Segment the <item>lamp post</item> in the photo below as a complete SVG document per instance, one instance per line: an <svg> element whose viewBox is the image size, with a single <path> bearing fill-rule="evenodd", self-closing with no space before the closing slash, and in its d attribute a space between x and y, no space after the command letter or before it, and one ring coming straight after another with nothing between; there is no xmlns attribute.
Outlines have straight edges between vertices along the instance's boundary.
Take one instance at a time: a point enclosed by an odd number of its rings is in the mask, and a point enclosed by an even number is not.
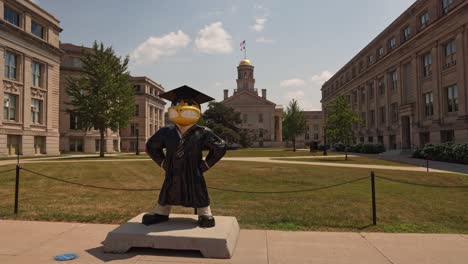
<svg viewBox="0 0 468 264"><path fill-rule="evenodd" d="M141 154L139 152L139 130L140 129L136 128L136 155L137 155Z"/></svg>

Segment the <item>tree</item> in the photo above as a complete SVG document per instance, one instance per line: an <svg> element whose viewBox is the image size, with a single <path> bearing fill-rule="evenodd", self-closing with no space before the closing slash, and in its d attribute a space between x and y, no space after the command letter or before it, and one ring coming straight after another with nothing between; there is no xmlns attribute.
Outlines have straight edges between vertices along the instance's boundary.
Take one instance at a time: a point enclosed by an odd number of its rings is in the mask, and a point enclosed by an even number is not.
<svg viewBox="0 0 468 264"><path fill-rule="evenodd" d="M296 152L296 136L305 132L307 124L306 123L306 119L304 114L298 103L296 99L292 99L289 103L285 113L282 115L284 116L283 123L283 138L287 140L292 140L293 146L293 151Z"/></svg>
<svg viewBox="0 0 468 264"><path fill-rule="evenodd" d="M325 123L325 132L328 140L332 143L341 143L345 145L345 160L347 160L348 145L352 143L352 142L355 137L353 129L353 124L361 122L360 118L356 114L351 107L344 96L338 96L332 104L327 108L328 110Z"/></svg>
<svg viewBox="0 0 468 264"><path fill-rule="evenodd" d="M71 107L68 112L77 116L81 127L86 130L95 129L99 130L100 134L100 157L104 157L104 134L107 129L111 129L115 131L122 127L126 127L135 113L135 103L133 90L128 80L129 76L127 69L129 60L127 56L124 60L114 54L114 50L110 47L104 47L103 43L94 42L92 50L88 52L83 49L82 72L80 78L69 78L68 81L67 93L71 99L69 103Z"/></svg>
<svg viewBox="0 0 468 264"><path fill-rule="evenodd" d="M200 123L210 128L217 134L222 138L229 144L238 143L245 147L245 143L249 141L244 139L246 138L245 132L238 128L242 122L239 112L235 112L233 108L225 106L221 103L217 102L210 102L208 105L208 109L203 113L203 117Z"/></svg>

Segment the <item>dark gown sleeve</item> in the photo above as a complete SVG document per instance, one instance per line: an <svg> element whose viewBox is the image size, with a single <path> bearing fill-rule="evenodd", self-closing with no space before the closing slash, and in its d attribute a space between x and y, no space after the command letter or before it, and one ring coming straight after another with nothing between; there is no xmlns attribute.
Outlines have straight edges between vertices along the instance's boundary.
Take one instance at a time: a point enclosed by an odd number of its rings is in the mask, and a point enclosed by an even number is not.
<svg viewBox="0 0 468 264"><path fill-rule="evenodd" d="M227 146L225 141L219 137L209 128L205 128L206 132L206 135L204 139L203 145L203 149L208 149L209 152L205 160L201 164L201 171L204 172L211 168L213 166L225 155Z"/></svg>
<svg viewBox="0 0 468 264"><path fill-rule="evenodd" d="M164 129L160 129L147 141L146 146L146 151L153 161L155 161L160 167L164 168L165 155L163 151L164 148L166 147L164 141L166 129L162 128Z"/></svg>

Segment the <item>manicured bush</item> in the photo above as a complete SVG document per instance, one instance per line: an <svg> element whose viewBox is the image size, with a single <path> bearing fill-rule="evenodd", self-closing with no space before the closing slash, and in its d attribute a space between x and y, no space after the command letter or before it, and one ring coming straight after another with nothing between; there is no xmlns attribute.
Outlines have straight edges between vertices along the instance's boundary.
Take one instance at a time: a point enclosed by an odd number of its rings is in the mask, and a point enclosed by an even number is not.
<svg viewBox="0 0 468 264"><path fill-rule="evenodd" d="M348 146L348 152L360 153L375 154L385 152L385 149L383 144L362 143L358 143L353 145ZM340 143L334 145L334 149L339 152L344 152L345 150L345 145Z"/></svg>
<svg viewBox="0 0 468 264"><path fill-rule="evenodd" d="M443 161L459 163L468 164L468 144L456 144L449 142L448 143L436 144L438 145L431 144L427 144L421 149L415 150L412 156L415 158L421 158L440 161Z"/></svg>

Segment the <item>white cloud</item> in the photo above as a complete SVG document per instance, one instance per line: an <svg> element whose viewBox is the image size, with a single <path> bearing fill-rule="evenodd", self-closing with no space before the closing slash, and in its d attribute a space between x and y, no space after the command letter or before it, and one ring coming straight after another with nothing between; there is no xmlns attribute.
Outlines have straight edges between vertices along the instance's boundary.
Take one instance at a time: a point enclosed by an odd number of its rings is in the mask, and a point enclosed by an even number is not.
<svg viewBox="0 0 468 264"><path fill-rule="evenodd" d="M298 78L294 78L292 79L284 80L280 82L280 87L297 87L304 86L306 84L304 80Z"/></svg>
<svg viewBox="0 0 468 264"><path fill-rule="evenodd" d="M317 84L321 85L323 84L330 79L333 75L330 71L326 70L324 71L323 71L319 74L314 75L311 77L311 81Z"/></svg>
<svg viewBox="0 0 468 264"><path fill-rule="evenodd" d="M261 43L273 43L274 41L274 40L263 37L258 37L260 38L256 38L256 42Z"/></svg>
<svg viewBox="0 0 468 264"><path fill-rule="evenodd" d="M231 53L233 49L231 41L232 38L230 34L225 31L221 22L216 22L206 26L199 31L197 37L195 41L195 50L202 53L213 54L224 54Z"/></svg>
<svg viewBox="0 0 468 264"><path fill-rule="evenodd" d="M293 91L287 92L285 96L288 101L288 102L292 100L293 99L300 101L302 101L304 97L305 94L303 90L295 90L297 91Z"/></svg>
<svg viewBox="0 0 468 264"><path fill-rule="evenodd" d="M130 56L133 61L134 59L136 63L140 63L155 62L163 56L171 56L176 54L179 49L187 47L190 42L190 37L180 30L179 31L170 33L160 37L150 37L131 52Z"/></svg>
<svg viewBox="0 0 468 264"><path fill-rule="evenodd" d="M255 24L252 26L251 27L254 31L259 32L263 31L265 27L265 23L266 23L268 19L265 17L255 18Z"/></svg>

